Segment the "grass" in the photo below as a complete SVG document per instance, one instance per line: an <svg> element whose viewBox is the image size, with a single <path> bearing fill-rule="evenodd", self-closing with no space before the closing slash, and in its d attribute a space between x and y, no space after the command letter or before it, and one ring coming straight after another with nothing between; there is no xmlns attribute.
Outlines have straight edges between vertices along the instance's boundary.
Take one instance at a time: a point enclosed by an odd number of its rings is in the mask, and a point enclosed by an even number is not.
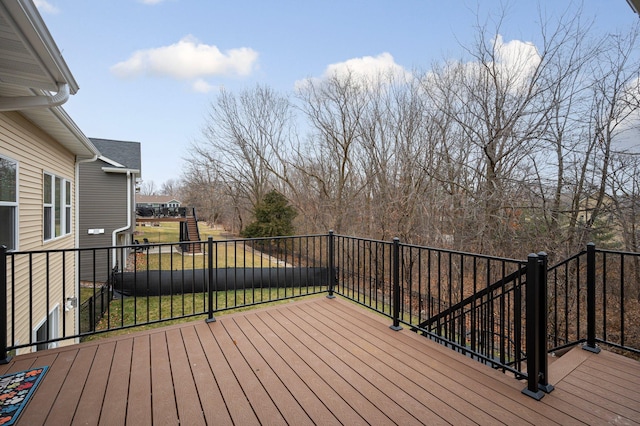
<svg viewBox="0 0 640 426"><path fill-rule="evenodd" d="M109 314L97 323L96 330L106 330L116 327L127 327L139 324L134 330L143 330L192 320L196 318L206 318L207 304L207 295L202 293L192 294L143 297L114 300L109 304ZM278 266L277 262L270 257L247 246L242 242L228 241L228 236L221 231L210 228L205 224L199 223L201 239L206 240L210 235L215 243L213 253L217 268L236 267L261 267L266 268ZM263 289L217 292L214 302L214 311L234 312L253 308L257 303L270 305L316 293L324 289L325 288ZM144 252L135 253L136 270L180 270L205 269L208 263L206 254L153 253L153 246L150 253ZM179 242L179 222L158 222L158 226L137 226L135 238L143 242L145 237L153 244L175 243ZM131 333L132 327L85 337L83 341L93 340L114 335ZM93 295L93 288L81 289L81 301Z"/></svg>
<svg viewBox="0 0 640 426"><path fill-rule="evenodd" d="M81 304L85 301L94 296L94 291L93 287L80 287L80 298L79 303ZM96 293L100 292L99 291L99 287L96 287Z"/></svg>
<svg viewBox="0 0 640 426"><path fill-rule="evenodd" d="M199 223L201 239L206 240L210 235L215 242L214 249L214 256L216 256L216 264L218 268L231 267L274 267L279 266L271 258L249 248L242 242L227 241L229 236L223 235L222 231L211 228L205 224ZM207 256L203 254L162 253L164 254L138 252L136 256L136 264L138 270L202 269L207 267ZM159 226L136 226L136 239L143 241L145 237L152 243L158 244L179 242L179 222L159 222ZM226 241L222 243L218 241Z"/></svg>
<svg viewBox="0 0 640 426"><path fill-rule="evenodd" d="M157 224L157 226L144 226L137 224L134 238L141 242L146 238L152 243L175 243L179 241L179 222L145 222L148 224ZM215 240L224 240L228 238L223 231L209 227L205 222L199 222L198 225L201 241L206 241L210 235Z"/></svg>
<svg viewBox="0 0 640 426"><path fill-rule="evenodd" d="M132 326L136 324L142 324L133 328L121 329L85 337L82 341L90 341L117 335L128 334L134 331L146 330L206 318L207 305L208 301L207 294L199 293L192 294L156 296L118 299L114 300L110 303L108 316L101 319L96 326L96 331L107 330L111 328ZM303 287L305 288L255 289L249 289L241 291L217 291L214 303L215 316L219 316L222 310L225 314L252 309L259 303L261 307L268 306L313 296L327 288L323 287Z"/></svg>

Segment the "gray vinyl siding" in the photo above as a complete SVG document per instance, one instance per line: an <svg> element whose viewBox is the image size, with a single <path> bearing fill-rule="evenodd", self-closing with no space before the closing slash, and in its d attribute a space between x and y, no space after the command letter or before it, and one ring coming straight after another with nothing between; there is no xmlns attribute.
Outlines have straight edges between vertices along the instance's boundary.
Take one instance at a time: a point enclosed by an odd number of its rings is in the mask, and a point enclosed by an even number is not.
<svg viewBox="0 0 640 426"><path fill-rule="evenodd" d="M80 201L79 228L79 248L109 247L113 245L113 231L122 228L127 225L127 173L107 173L101 168L109 165L100 160L80 164L80 172L79 197ZM94 266L96 281L106 281L112 266L111 256L113 255L112 251L106 250L95 251L96 258L94 263L93 254L89 251L82 251L80 261L80 279L86 281L94 281ZM89 234L89 229L104 229L104 233L98 234ZM133 224L136 218L132 217Z"/></svg>

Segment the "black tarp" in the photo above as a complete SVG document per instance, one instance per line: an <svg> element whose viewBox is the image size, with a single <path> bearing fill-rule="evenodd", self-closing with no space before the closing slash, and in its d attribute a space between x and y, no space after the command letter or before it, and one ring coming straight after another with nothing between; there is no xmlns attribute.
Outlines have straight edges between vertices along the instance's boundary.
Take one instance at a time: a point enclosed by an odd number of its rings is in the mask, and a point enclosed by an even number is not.
<svg viewBox="0 0 640 426"><path fill-rule="evenodd" d="M213 291L223 291L244 289L279 288L297 288L311 286L329 286L329 268L311 267L284 267L282 268L217 268L213 270ZM209 272L206 268L193 270L157 270L130 272L113 272L112 277L112 284L116 295L127 296L145 296L190 293L196 293L208 291Z"/></svg>

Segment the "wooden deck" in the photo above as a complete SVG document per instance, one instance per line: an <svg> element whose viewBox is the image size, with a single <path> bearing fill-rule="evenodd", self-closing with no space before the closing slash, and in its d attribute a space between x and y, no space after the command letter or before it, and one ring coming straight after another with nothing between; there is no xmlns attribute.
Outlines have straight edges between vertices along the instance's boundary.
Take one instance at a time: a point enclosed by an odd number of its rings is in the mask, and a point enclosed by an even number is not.
<svg viewBox="0 0 640 426"><path fill-rule="evenodd" d="M551 365L550 378L556 389L538 402L520 393L526 385L407 330L391 331L388 320L342 299L318 298L218 317L215 323L194 322L15 357L9 364L0 367L0 374L46 365L51 367L20 419L22 425L106 424L111 425L183 424L187 425L218 424L252 425L359 424L510 424L637 424L640 420L640 363L605 351L597 355L575 348Z"/></svg>

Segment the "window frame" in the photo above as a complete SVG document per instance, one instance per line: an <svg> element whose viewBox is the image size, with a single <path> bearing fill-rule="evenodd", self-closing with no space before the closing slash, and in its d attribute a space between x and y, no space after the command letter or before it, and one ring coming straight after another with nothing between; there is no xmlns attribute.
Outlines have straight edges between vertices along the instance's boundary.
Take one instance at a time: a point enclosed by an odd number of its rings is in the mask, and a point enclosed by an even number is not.
<svg viewBox="0 0 640 426"><path fill-rule="evenodd" d="M44 171L43 174L43 187L43 242L55 240L72 234L72 181L52 173Z"/></svg>
<svg viewBox="0 0 640 426"><path fill-rule="evenodd" d="M6 201L0 200L0 206L13 208L13 241L11 246L6 248L9 251L13 251L18 250L19 238L19 161L5 155L0 154L0 159L1 159L13 164L15 169L15 188L14 192L15 196L15 201Z"/></svg>

